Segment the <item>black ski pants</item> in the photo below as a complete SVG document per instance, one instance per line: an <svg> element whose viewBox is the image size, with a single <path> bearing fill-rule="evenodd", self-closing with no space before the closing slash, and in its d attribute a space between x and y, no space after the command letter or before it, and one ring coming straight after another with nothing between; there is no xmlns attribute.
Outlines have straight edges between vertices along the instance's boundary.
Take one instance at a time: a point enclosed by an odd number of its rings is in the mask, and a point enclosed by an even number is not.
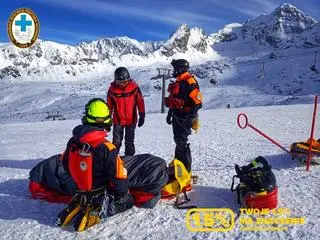
<svg viewBox="0 0 320 240"><path fill-rule="evenodd" d="M175 153L175 158L179 160L183 163L189 173L191 171L191 167L192 159L191 154L190 145L188 142L188 137L191 133L191 129L190 120L186 118L178 116L173 115L172 120L173 134L174 140L176 144Z"/></svg>
<svg viewBox="0 0 320 240"><path fill-rule="evenodd" d="M113 143L117 148L118 152L120 150L122 143L123 137L125 134L125 153L126 157L128 155L133 156L135 153L134 139L135 137L135 129L136 125L120 126L122 125L114 125L113 128Z"/></svg>

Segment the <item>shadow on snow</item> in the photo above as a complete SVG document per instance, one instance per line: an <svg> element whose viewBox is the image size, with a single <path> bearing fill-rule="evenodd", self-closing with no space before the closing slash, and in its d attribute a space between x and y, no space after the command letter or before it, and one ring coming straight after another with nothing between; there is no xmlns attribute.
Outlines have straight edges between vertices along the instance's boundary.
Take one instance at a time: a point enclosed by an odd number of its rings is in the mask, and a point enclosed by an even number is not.
<svg viewBox="0 0 320 240"><path fill-rule="evenodd" d="M56 217L58 212L62 210L66 206L63 204L56 204L38 200L31 199L31 196L28 190L29 179L12 179L5 182L0 183L0 219L6 220L25 219L31 219L45 225L54 226Z"/></svg>
<svg viewBox="0 0 320 240"><path fill-rule="evenodd" d="M43 160L45 160L42 158L40 158L38 159L19 160L0 160L0 167L12 168L23 169L31 169L37 164Z"/></svg>

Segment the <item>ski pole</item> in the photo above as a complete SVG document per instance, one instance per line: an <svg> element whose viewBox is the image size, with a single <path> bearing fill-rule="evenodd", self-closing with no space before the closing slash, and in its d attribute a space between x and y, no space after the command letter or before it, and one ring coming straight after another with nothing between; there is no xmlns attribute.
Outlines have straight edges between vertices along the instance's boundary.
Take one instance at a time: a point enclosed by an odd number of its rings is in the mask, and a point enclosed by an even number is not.
<svg viewBox="0 0 320 240"><path fill-rule="evenodd" d="M292 156L292 153L286 149L280 144L274 140L258 129L249 123L247 115L244 113L240 113L237 118L237 122L238 126L242 129L246 129L244 128L249 127L251 128L267 139L271 142L279 147L291 156ZM241 125L241 121L240 120L242 116L245 120L244 125Z"/></svg>
<svg viewBox="0 0 320 240"><path fill-rule="evenodd" d="M313 137L315 125L316 116L317 112L317 107L318 97L317 95L315 96L314 109L312 123L311 131L310 136L309 142L310 140L309 147L307 160L307 164L306 171L309 171L311 159L311 152L313 140Z"/></svg>

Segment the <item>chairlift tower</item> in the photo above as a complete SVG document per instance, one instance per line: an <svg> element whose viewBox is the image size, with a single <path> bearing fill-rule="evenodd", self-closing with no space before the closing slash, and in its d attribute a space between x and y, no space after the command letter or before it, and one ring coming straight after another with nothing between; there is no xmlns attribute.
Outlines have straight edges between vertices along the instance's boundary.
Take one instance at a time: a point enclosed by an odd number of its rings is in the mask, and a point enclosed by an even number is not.
<svg viewBox="0 0 320 240"><path fill-rule="evenodd" d="M264 66L265 68L265 64L263 61L262 66L260 70L260 76L259 74L258 78L263 79L264 79L265 75L265 70Z"/></svg>
<svg viewBox="0 0 320 240"><path fill-rule="evenodd" d="M170 71L171 73L171 69L161 68L157 68L158 75L151 78L151 80L163 79L162 80L162 90L161 107L161 113L164 113L165 111L165 94L166 86L165 82L166 80L171 78Z"/></svg>

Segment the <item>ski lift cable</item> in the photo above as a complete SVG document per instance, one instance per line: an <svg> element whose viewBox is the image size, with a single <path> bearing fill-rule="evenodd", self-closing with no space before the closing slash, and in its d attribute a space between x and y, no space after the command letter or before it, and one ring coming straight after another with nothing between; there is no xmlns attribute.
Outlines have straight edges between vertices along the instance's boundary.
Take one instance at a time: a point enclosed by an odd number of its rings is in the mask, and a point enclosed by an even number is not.
<svg viewBox="0 0 320 240"><path fill-rule="evenodd" d="M259 60L248 62L243 62L232 64L231 63L231 68L234 67L250 66L253 65L267 63L280 60L285 60L298 57L306 56L314 54L316 59L317 51L313 51L311 52L305 52L296 54L288 55L281 57L280 57L276 59L267 59Z"/></svg>

